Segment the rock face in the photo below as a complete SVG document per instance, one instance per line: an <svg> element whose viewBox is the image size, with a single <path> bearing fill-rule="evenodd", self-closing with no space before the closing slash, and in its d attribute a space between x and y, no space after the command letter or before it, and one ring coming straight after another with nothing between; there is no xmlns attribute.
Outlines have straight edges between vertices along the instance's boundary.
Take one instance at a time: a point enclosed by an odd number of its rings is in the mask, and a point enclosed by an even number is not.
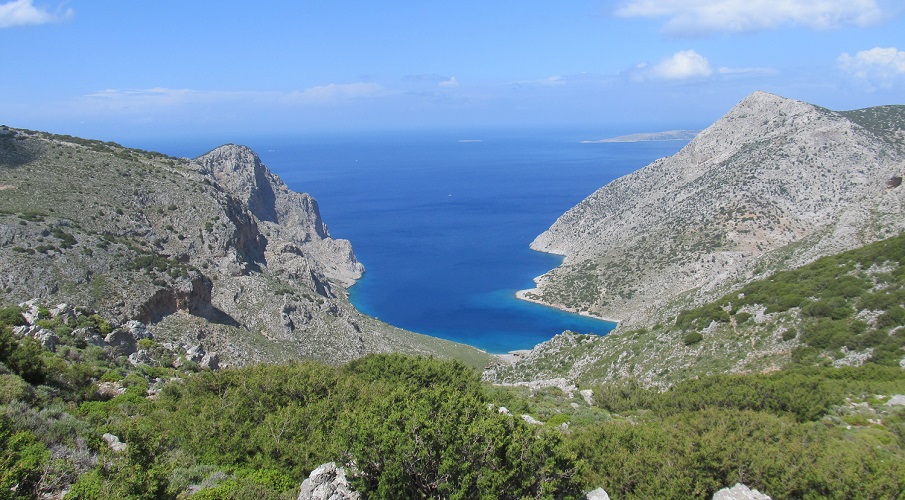
<svg viewBox="0 0 905 500"><path fill-rule="evenodd" d="M337 466L333 461L317 467L302 484L299 493L298 500L358 500L362 495L352 490L346 476L345 469Z"/></svg>
<svg viewBox="0 0 905 500"><path fill-rule="evenodd" d="M349 303L345 289L364 272L348 241L332 238L311 195L293 192L246 147L227 144L193 160L125 148L116 144L0 127L0 303L13 305L35 297L43 303L82 304L122 323L137 319L157 341L198 347L218 355L191 361L210 367L307 358L337 363L374 352L399 351L424 354L471 355L478 351L463 346L402 331L358 313ZM123 355L133 354L143 332L118 332L110 339L86 331L86 342L120 346Z"/></svg>
<svg viewBox="0 0 905 500"><path fill-rule="evenodd" d="M203 174L211 176L222 189L243 203L257 220L259 228L266 241L264 257L270 269L299 277L304 273L325 276L347 287L363 274L364 268L357 260L348 241L332 239L321 217L316 201L309 194L293 192L262 163L255 153L246 147L226 144L198 158L195 162ZM319 285L329 289L329 282L321 281Z"/></svg>
<svg viewBox="0 0 905 500"><path fill-rule="evenodd" d="M537 289L520 292L523 298L621 320L629 324L650 321L664 312L713 298L730 287L778 269L796 267L819 258L897 234L905 227L905 190L900 183L905 171L905 105L840 113L762 92L752 94L672 157L661 159L598 190L562 216L530 245L535 250L565 255L564 264L537 279Z"/></svg>

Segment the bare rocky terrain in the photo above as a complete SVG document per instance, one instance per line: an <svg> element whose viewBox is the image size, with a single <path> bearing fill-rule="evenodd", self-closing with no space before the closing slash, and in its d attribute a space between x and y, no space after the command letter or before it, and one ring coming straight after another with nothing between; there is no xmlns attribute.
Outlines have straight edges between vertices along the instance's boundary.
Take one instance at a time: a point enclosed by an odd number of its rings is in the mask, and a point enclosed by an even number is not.
<svg viewBox="0 0 905 500"><path fill-rule="evenodd" d="M126 148L116 144L1 127L0 140L0 302L13 305L34 298L45 304L65 303L92 308L120 322L136 320L149 324L155 338L218 352L223 365L292 360L302 358L338 363L374 352L398 351L459 357L479 364L485 355L473 348L403 331L357 312L349 303L345 289L364 272L348 241L332 238L311 195L291 191L249 148L225 145L193 160Z"/></svg>
<svg viewBox="0 0 905 500"><path fill-rule="evenodd" d="M818 258L897 234L905 227L905 191L900 186L905 170L905 106L891 106L841 113L758 91L749 96L672 157L662 159L606 185L568 211L530 245L534 249L566 256L563 265L536 279L538 288L522 292L523 297L567 309L612 318L630 326L654 323L670 311L705 302L738 285L780 269L797 267Z"/></svg>

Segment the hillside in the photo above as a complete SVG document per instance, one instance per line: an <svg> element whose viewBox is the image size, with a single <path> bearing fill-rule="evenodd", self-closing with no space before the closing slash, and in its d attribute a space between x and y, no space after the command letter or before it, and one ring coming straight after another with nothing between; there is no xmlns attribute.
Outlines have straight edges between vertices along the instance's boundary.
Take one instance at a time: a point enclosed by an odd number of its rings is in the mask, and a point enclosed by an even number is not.
<svg viewBox="0 0 905 500"><path fill-rule="evenodd" d="M400 330L356 312L343 289L363 273L348 241L331 238L313 197L292 191L246 147L225 145L193 160L126 148L115 144L3 127L0 138L0 304L17 304L36 297L43 303L66 303L93 308L117 322L135 319L149 324L155 338L216 352L225 365L307 358L330 362L347 361L369 353L396 351L454 356L480 365L485 354L468 347Z"/></svg>
<svg viewBox="0 0 905 500"><path fill-rule="evenodd" d="M777 371L794 364L836 366L861 365L868 362L905 369L905 233L864 247L823 258L794 270L782 271L739 288L710 303L680 311L677 316L664 316L653 326L630 329L622 328L604 337L566 332L537 346L514 364L501 363L485 372L485 378L498 383L563 386L576 383L584 387L600 383L620 383L627 380L645 387L668 387L678 382L704 375L728 373L756 373Z"/></svg>
<svg viewBox="0 0 905 500"><path fill-rule="evenodd" d="M705 303L746 282L781 269L796 268L813 260L897 234L905 227L901 179L905 171L905 106L891 106L841 113L758 91L749 96L672 157L664 158L604 186L562 216L530 245L534 249L566 256L562 265L537 279L537 288L520 292L521 297L567 309L619 319L625 328L647 327L687 307Z"/></svg>

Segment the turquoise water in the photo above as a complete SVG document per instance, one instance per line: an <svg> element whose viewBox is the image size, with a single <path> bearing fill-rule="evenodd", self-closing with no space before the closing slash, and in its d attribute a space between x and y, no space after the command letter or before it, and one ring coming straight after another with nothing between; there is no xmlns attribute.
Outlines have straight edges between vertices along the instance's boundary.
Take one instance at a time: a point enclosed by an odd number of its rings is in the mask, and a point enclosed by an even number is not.
<svg viewBox="0 0 905 500"><path fill-rule="evenodd" d="M686 142L609 143L583 144L579 141L608 136L598 131L441 131L250 139L247 143L293 189L314 195L333 236L351 240L356 255L366 267L366 274L350 291L353 304L363 312L406 329L472 345L496 353L529 348L565 330L605 335L614 324L515 299L515 290L534 287L532 279L558 265L562 257L531 251L528 244L560 215L607 182L679 150Z"/></svg>

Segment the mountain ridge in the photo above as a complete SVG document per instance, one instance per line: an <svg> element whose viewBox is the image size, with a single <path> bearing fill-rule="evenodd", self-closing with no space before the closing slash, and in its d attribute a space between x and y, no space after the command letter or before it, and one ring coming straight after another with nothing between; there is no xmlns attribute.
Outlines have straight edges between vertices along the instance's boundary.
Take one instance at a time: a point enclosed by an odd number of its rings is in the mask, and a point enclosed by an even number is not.
<svg viewBox="0 0 905 500"><path fill-rule="evenodd" d="M0 204L0 301L16 304L35 298L47 303L65 302L90 307L117 321L136 319L149 323L155 338L202 345L206 351L218 351L225 365L307 358L330 362L346 361L373 352L399 351L423 354L450 354L476 359L486 356L475 349L401 330L359 313L349 303L345 289L364 271L347 240L332 239L312 196L291 191L249 148L226 144L193 160L120 147L116 144L4 127L0 131L0 185L5 186Z"/></svg>
<svg viewBox="0 0 905 500"><path fill-rule="evenodd" d="M779 268L799 266L820 257L890 236L905 227L902 190L888 184L903 174L904 148L890 144L888 137L866 128L840 114L810 104L755 91L676 154L654 162L603 187L564 214L531 244L532 249L566 256L562 265L537 279L537 288L520 293L526 298L573 311L618 319L627 324L645 324L673 302L699 303L733 286ZM897 131L905 128L896 117Z"/></svg>

